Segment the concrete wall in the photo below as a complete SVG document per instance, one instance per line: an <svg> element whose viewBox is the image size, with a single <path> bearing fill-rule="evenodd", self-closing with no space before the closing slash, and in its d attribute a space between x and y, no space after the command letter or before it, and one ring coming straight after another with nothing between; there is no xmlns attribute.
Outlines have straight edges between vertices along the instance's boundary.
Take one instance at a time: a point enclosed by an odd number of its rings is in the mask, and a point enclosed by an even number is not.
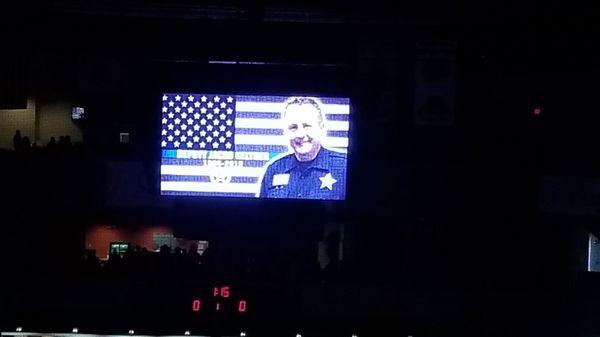
<svg viewBox="0 0 600 337"><path fill-rule="evenodd" d="M101 259L107 259L109 252L109 246L111 242L128 242L133 245L138 245L152 251L153 247L153 236L155 233L168 234L172 234L172 228L160 225L143 227L120 227L101 224L90 227L86 232L85 238L86 244L86 249L92 249L96 250L96 256Z"/></svg>
<svg viewBox="0 0 600 337"><path fill-rule="evenodd" d="M13 149L12 140L16 130L21 130L21 135L29 137L32 142L35 141L36 109L35 101L32 99L28 99L26 109L0 109L0 149Z"/></svg>
<svg viewBox="0 0 600 337"><path fill-rule="evenodd" d="M37 104L36 114L37 116L37 139L42 146L46 144L53 135L58 142L59 136L66 135L71 136L72 143L83 140L83 136L81 128L72 121L71 114L72 104L65 102L46 102L42 101Z"/></svg>
<svg viewBox="0 0 600 337"><path fill-rule="evenodd" d="M71 136L72 143L83 140L83 134L81 128L71 120L71 113L72 103L56 101L37 101L28 98L27 109L0 109L0 149L12 149L12 139L16 130L21 130L21 135L29 137L31 142L36 142L40 146L45 146L53 135L58 140L59 136L66 135Z"/></svg>

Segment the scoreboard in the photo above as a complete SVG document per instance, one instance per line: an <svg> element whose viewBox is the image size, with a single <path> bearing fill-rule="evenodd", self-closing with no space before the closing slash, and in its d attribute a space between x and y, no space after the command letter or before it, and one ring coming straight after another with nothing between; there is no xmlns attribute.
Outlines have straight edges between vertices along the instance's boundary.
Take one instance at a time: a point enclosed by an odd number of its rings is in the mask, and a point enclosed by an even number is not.
<svg viewBox="0 0 600 337"><path fill-rule="evenodd" d="M229 285L221 285L217 286L214 286L209 289L204 289L200 291L192 293L189 299L189 309L193 313L199 314L206 313L225 313L244 314L249 310L250 304L246 296L238 289Z"/></svg>

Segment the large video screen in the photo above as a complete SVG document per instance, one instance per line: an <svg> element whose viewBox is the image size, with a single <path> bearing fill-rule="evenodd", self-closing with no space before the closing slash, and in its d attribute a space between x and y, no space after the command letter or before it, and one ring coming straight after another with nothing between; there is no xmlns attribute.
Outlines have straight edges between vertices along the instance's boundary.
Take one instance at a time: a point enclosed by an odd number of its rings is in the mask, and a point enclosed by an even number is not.
<svg viewBox="0 0 600 337"><path fill-rule="evenodd" d="M162 95L160 189L161 195L299 199L344 200L346 196L346 176L350 121L350 99L335 97L232 95L228 94L188 93L166 93Z"/></svg>

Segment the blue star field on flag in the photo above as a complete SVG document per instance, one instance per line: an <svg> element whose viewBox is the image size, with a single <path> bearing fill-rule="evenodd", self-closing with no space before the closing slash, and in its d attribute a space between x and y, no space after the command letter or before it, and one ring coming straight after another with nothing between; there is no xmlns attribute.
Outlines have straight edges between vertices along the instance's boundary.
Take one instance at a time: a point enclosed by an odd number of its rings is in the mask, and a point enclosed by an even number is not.
<svg viewBox="0 0 600 337"><path fill-rule="evenodd" d="M184 150L233 151L235 147L234 139L235 129L235 97L226 95L214 95L173 93L162 95L162 112L161 149L166 150Z"/></svg>

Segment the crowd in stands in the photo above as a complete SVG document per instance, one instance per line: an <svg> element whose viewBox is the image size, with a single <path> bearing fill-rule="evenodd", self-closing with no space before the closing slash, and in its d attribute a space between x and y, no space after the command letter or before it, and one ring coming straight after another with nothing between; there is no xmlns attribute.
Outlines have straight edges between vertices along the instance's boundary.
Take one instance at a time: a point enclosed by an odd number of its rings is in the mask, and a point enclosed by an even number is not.
<svg viewBox="0 0 600 337"><path fill-rule="evenodd" d="M59 136L58 142L54 136L51 137L48 143L46 143L44 147L49 151L55 151L59 150L66 151L70 149L74 149L78 148L82 146L82 142L78 141L73 143L69 135L65 135L63 136ZM23 136L20 130L16 130L15 134L14 134L12 143L14 151L28 151L37 150L43 148L36 142L32 142L28 136Z"/></svg>
<svg viewBox="0 0 600 337"><path fill-rule="evenodd" d="M207 279L220 279L225 278L246 281L258 281L267 280L281 283L298 282L336 282L342 279L341 268L335 263L331 263L321 269L317 260L311 261L301 261L287 256L273 256L261 258L238 257L218 255L210 248L206 249L202 254L198 253L197 247L193 245L188 250L177 247L173 250L168 245L162 245L158 251L150 251L139 246L131 247L124 253L120 254L116 251L111 252L107 260L103 261L97 258L95 250L86 250L83 262L83 270L87 273L99 275L142 276L192 276Z"/></svg>

